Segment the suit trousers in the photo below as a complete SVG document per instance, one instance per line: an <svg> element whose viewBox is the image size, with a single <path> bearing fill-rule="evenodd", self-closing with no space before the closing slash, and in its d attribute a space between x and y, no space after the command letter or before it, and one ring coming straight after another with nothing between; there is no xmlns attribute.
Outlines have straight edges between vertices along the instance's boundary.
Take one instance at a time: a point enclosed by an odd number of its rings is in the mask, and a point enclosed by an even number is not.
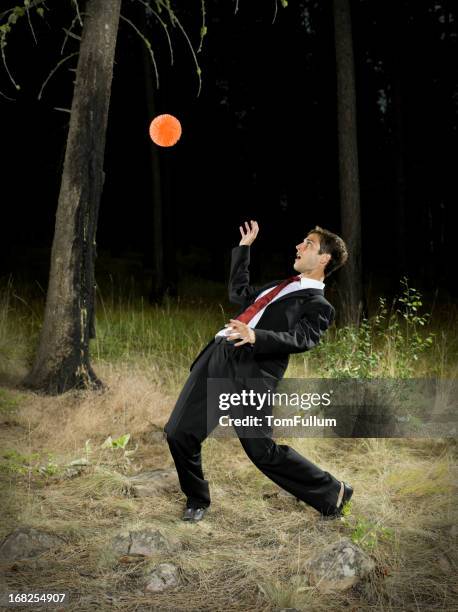
<svg viewBox="0 0 458 612"><path fill-rule="evenodd" d="M204 477L201 458L201 444L216 426L223 413L211 393L210 402L207 397L207 379L224 379L226 392L230 387L234 393L252 388L253 383L264 384L261 378L264 374L253 359L250 345L235 347L234 343L218 336L216 342L205 351L195 364L180 394L164 430L176 468L181 488L187 499L187 507L208 507L211 501L208 482ZM329 473L318 467L287 445L276 444L271 436L272 429L264 425L261 427L234 427L244 450L255 466L280 487L325 515L335 510L341 483ZM230 407L231 416L238 417L257 412L251 407Z"/></svg>

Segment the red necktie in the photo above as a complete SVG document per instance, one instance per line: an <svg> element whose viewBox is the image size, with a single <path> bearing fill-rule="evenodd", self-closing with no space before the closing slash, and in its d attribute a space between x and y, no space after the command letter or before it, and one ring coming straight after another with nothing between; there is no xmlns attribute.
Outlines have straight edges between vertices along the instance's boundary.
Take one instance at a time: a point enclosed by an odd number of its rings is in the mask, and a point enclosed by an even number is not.
<svg viewBox="0 0 458 612"><path fill-rule="evenodd" d="M275 296L285 287L291 283L300 279L300 275L296 275L285 280L281 283L272 289L266 294L257 300L240 314L236 319L245 323L247 323L261 310L268 304L272 301Z"/></svg>

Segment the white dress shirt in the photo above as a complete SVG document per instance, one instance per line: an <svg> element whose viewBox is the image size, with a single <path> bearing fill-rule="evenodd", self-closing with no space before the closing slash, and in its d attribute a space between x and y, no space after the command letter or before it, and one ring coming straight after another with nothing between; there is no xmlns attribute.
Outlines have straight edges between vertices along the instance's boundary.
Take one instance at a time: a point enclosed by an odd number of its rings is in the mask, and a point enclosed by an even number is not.
<svg viewBox="0 0 458 612"><path fill-rule="evenodd" d="M291 292L311 288L324 289L325 284L320 281L301 276L300 280L291 282L278 293L266 306L253 316L251 320L246 324L251 328L255 328L267 307L276 300L286 295ZM232 328L223 328L214 336L225 336L230 335ZM256 299L254 303L260 298L276 287L274 286L263 291Z"/></svg>

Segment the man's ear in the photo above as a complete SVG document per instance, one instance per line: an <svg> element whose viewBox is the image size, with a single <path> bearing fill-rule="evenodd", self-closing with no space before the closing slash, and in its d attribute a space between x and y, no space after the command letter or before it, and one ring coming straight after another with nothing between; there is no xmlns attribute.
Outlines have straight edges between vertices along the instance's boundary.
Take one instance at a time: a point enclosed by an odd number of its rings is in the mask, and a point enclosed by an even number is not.
<svg viewBox="0 0 458 612"><path fill-rule="evenodd" d="M323 254L321 257L321 263L323 263L325 265L329 262L331 258L331 254Z"/></svg>

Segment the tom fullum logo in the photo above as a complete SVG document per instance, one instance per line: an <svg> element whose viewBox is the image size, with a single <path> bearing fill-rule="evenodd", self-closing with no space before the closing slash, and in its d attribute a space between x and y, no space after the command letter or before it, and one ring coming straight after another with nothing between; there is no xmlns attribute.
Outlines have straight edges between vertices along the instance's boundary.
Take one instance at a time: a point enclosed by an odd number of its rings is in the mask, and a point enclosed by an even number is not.
<svg viewBox="0 0 458 612"><path fill-rule="evenodd" d="M224 415L219 418L219 423L221 426L252 427L261 427L263 424L263 419L265 419L269 427L293 427L297 426L310 427L336 427L337 423L335 418L322 418L315 415L311 415L306 417L298 415L290 417L277 417L273 415L265 415L261 417L250 415L240 418L233 418L228 415Z"/></svg>

